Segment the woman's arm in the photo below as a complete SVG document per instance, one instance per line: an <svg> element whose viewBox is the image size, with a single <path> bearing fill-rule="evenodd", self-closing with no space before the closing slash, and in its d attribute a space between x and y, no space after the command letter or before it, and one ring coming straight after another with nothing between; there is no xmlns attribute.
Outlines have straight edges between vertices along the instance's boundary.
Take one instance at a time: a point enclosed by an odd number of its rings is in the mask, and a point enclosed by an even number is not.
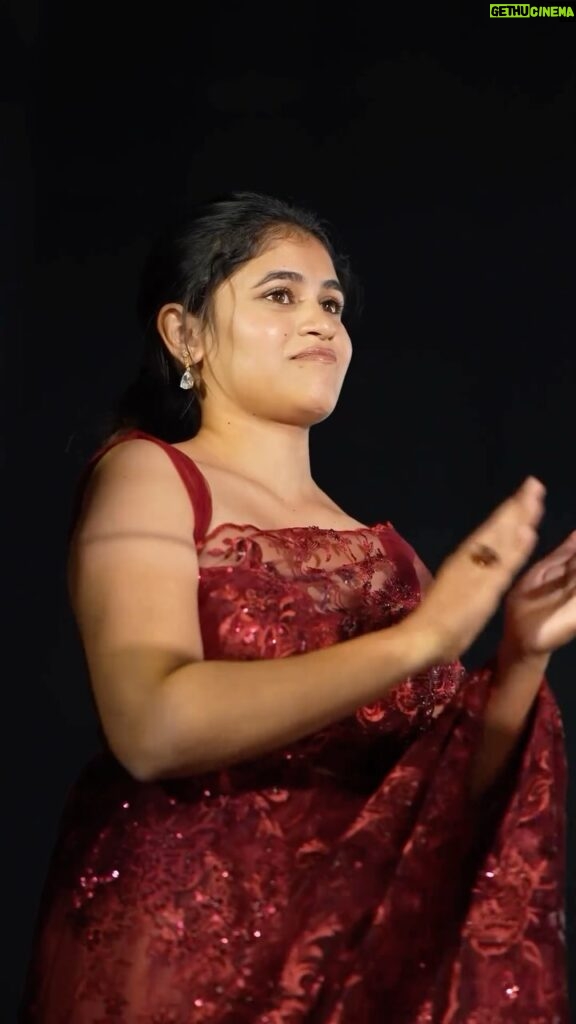
<svg viewBox="0 0 576 1024"><path fill-rule="evenodd" d="M497 656L491 692L485 712L482 742L476 754L472 779L472 797L477 800L488 790L505 768L525 728L531 709L540 690L549 661L549 655L521 658L513 654L503 642Z"/></svg>
<svg viewBox="0 0 576 1024"><path fill-rule="evenodd" d="M484 740L477 760L474 787L475 795L481 795L502 770L522 733L539 690L552 653L573 640L576 635L576 531L572 531L557 548L530 567L514 585L506 597L503 638L498 652L493 690L487 707Z"/></svg>
<svg viewBox="0 0 576 1024"><path fill-rule="evenodd" d="M510 580L535 545L534 525L541 515L537 489L530 482L498 508L479 529L479 536L502 552L501 562L488 573L469 557L477 535L472 535L446 560L418 608L397 625L315 651L286 658L245 661L204 660L197 601L199 568L193 536L194 515L188 494L166 455L152 441L132 440L110 450L96 466L87 488L84 509L72 540L69 568L70 595L83 642L99 716L112 751L133 775L141 779L199 773L279 749L385 696L396 683L442 661L452 661L469 646L494 612Z"/></svg>
<svg viewBox="0 0 576 1024"><path fill-rule="evenodd" d="M384 696L392 686L435 661L436 648L432 631L414 630L406 623L311 652L286 658L246 661L204 660L197 602L199 568L193 537L194 517L187 492L163 451L146 440L134 440L111 449L94 470L85 499L85 510L73 539L69 568L70 594L82 638L99 715L110 747L129 772L139 779L199 773L281 748Z"/></svg>

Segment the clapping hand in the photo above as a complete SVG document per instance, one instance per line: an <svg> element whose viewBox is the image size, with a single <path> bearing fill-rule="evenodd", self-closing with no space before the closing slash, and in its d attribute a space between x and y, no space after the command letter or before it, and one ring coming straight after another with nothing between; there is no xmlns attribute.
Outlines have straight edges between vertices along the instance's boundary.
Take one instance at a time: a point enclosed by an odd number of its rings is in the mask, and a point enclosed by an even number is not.
<svg viewBox="0 0 576 1024"><path fill-rule="evenodd" d="M568 535L561 545L526 571L516 582L505 599L504 645L520 659L550 654L576 637L576 530Z"/></svg>

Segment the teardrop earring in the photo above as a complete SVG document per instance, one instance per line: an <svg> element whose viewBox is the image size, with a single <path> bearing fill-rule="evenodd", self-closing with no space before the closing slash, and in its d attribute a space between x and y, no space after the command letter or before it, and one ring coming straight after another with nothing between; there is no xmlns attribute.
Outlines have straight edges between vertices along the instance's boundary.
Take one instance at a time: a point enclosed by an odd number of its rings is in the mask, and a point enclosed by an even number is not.
<svg viewBox="0 0 576 1024"><path fill-rule="evenodd" d="M188 390L195 388L195 382L191 370L191 365L189 361L186 361L185 370L181 377L179 385L181 389Z"/></svg>

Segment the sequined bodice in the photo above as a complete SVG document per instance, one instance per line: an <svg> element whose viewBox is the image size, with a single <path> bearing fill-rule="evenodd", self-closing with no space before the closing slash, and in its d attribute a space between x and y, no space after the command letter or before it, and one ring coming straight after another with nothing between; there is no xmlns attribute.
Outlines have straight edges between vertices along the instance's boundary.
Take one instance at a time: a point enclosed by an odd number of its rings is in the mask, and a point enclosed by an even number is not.
<svg viewBox="0 0 576 1024"><path fill-rule="evenodd" d="M469 674L458 663L437 666L396 686L386 697L325 729L263 757L196 777L139 784L107 753L90 764L70 795L49 877L22 1024L270 1024L568 1024L559 910L562 900L561 816L559 810L565 778L560 720L551 693L544 687L522 755L484 807L471 810L467 786L472 758L482 736L482 713L490 691L491 669ZM325 530L313 526L267 530L229 523L211 529L210 492L194 465L171 446L163 445L187 485L194 505L199 566L198 606L205 658L235 661L295 657L398 622L417 605L429 578L414 552L389 522L354 530Z"/></svg>
<svg viewBox="0 0 576 1024"><path fill-rule="evenodd" d="M321 648L395 623L411 611L421 598L422 569L415 566L414 552L388 522L361 529L333 530L312 526L265 530L249 525L224 524L211 531L198 546L200 572L199 611L205 658L242 659L286 657ZM437 667L413 680L407 679L388 699L358 711L357 721L365 725L379 723L379 729L404 732L413 724L422 727L430 714L453 696L463 668L457 664Z"/></svg>
<svg viewBox="0 0 576 1024"><path fill-rule="evenodd" d="M225 524L211 533L199 547L200 583L199 609L208 657L266 658L290 655L335 642L385 624L414 605L420 591L410 557L389 523L371 529L343 531L321 529L314 526L263 531L254 527Z"/></svg>

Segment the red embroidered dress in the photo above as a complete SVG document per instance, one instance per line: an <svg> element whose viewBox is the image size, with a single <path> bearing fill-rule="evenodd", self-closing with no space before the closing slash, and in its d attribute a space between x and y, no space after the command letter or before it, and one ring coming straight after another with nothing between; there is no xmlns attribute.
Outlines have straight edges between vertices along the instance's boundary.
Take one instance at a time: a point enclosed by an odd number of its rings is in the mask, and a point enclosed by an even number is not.
<svg viewBox="0 0 576 1024"><path fill-rule="evenodd" d="M285 749L227 769L185 779L139 784L106 751L89 765L70 794L45 889L21 1018L22 1024L436 1024L568 1024L563 923L565 760L561 720L551 692L544 681L513 764L476 811L467 797L467 784L492 676L489 668L469 674L456 662L434 668L397 686L386 698ZM414 552L389 523L344 531L311 527L264 530L248 525L226 524L208 532L212 506L207 482L193 462L174 447L149 437L163 447L187 486L195 511L199 568L199 612L206 660L294 657L397 622L419 602L425 572Z"/></svg>

